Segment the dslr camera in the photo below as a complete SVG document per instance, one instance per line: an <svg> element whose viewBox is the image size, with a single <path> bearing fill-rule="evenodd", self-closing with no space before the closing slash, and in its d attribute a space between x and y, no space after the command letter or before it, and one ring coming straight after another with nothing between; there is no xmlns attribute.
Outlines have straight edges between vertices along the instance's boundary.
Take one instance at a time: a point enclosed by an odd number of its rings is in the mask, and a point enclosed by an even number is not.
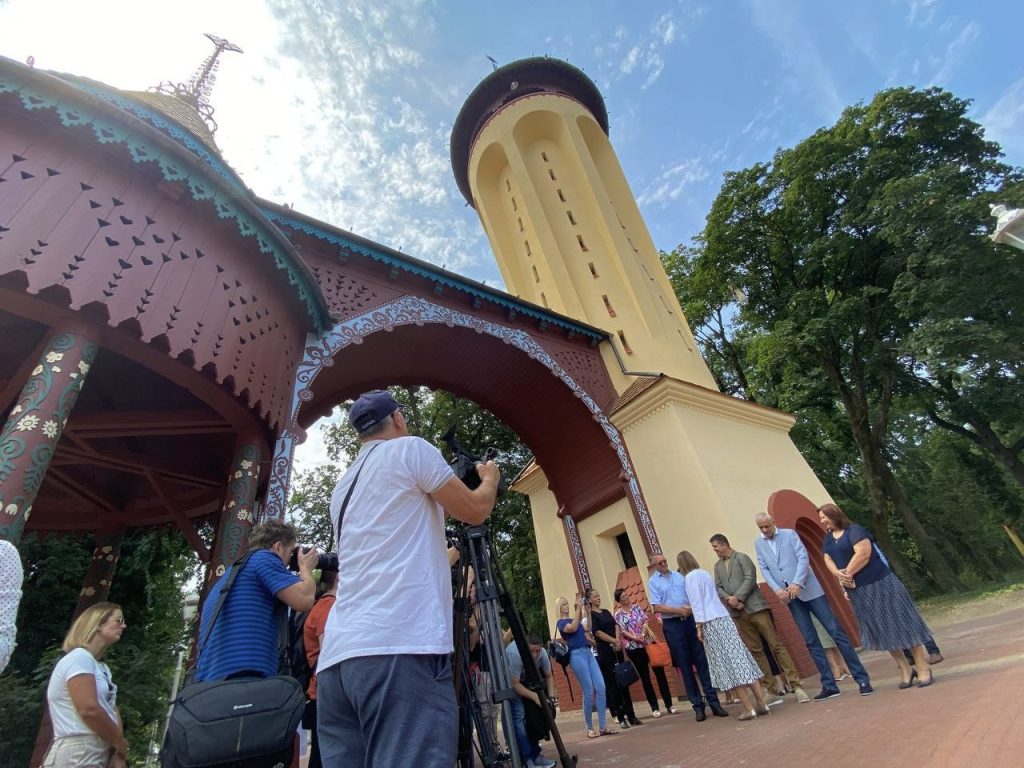
<svg viewBox="0 0 1024 768"><path fill-rule="evenodd" d="M318 555L318 561L315 567L316 570L325 571L333 571L337 572L339 568L338 556L336 552L320 552ZM288 569L295 572L299 571L298 557L301 549L303 554L308 553L312 547L299 545L293 551L288 562Z"/></svg>

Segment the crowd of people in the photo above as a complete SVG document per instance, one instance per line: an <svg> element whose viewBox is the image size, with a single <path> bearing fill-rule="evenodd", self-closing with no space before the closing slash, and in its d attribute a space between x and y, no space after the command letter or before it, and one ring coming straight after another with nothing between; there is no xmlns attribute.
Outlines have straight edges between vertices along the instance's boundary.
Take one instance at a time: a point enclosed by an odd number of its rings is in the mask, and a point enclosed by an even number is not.
<svg viewBox="0 0 1024 768"><path fill-rule="evenodd" d="M571 664L583 692L583 720L590 739L619 732L605 725L604 706L623 730L642 723L633 712L631 686L639 679L655 719L663 715L649 675L654 672L667 713L674 713L665 665L652 666L650 656L659 643L651 622L659 620L670 655L669 669L679 674L698 723L709 716L730 717L722 703L742 705L737 720L751 720L766 716L791 693L798 703L827 700L842 695L837 681L852 677L862 697L874 693L872 682L851 641L835 617L797 531L779 528L768 512L754 518L761 535L754 540L754 552L764 580L793 617L820 676L821 690L813 697L804 690L797 667L778 633L768 603L758 585L754 559L734 549L725 535L716 533L709 541L716 558L712 571L705 570L691 551L678 552L674 570L660 553L651 558L652 573L646 589L651 613L635 603L626 589L616 589L614 616L601 606L600 594L592 588L576 599L574 616L568 600L559 597L557 630L572 649ZM902 674L898 689L929 687L933 681L930 665L942 659L929 630L905 588L865 529L854 523L833 503L817 510L824 529L822 564L849 600L859 623L863 648L889 651ZM616 674L617 666L631 662L636 674ZM594 729L592 708L597 709L598 727Z"/></svg>
<svg viewBox="0 0 1024 768"><path fill-rule="evenodd" d="M312 573L320 557L315 549L299 552L293 526L273 520L254 527L249 541L251 553L211 586L200 621L196 681L274 677L280 666L278 619L285 608L307 613L303 634L311 675L306 723L313 731L311 766L415 765L448 768L456 764L458 713L452 666L453 618L450 573L454 555L444 547L444 516L479 525L491 514L500 473L493 461L477 465L481 484L470 490L433 445L409 434L402 406L384 390L361 395L348 414L363 445L336 487L329 506L338 550L338 570L323 573L319 601ZM801 704L812 700L774 626L771 611L758 586L754 561L718 533L709 542L717 559L711 572L689 551L679 552L673 569L661 553L650 558L653 572L647 586L650 613L621 588L614 592L615 611L605 608L597 589L557 603L557 626L581 692L586 736L599 739L643 724L634 711L630 686L639 680L654 718L676 713L667 676L678 671L697 722L729 715L722 703L740 702L739 721L764 717L790 693ZM73 623L46 691L54 737L45 761L46 768L120 768L129 753L110 669L101 659L128 626L120 606L103 601L85 610ZM868 532L829 503L818 509L824 535L824 565L851 602L865 648L890 651L901 673L900 689L932 685L931 665L942 659L926 624ZM769 514L758 514L754 552L763 579L794 618L822 680L816 702L840 695L837 680L851 674L863 696L874 692L869 676L833 613L796 531L778 528ZM541 687L529 686L518 647L507 633L502 641L513 691L505 740L528 768L552 768L556 763L540 753L544 729L531 726L531 715L556 700L550 659L538 635L526 639L541 679ZM498 708L492 698L493 683L479 652L479 628L470 620L472 684L485 713L484 726L497 744ZM659 643L653 626L660 621L665 643ZM287 567L294 553L298 572Z"/></svg>

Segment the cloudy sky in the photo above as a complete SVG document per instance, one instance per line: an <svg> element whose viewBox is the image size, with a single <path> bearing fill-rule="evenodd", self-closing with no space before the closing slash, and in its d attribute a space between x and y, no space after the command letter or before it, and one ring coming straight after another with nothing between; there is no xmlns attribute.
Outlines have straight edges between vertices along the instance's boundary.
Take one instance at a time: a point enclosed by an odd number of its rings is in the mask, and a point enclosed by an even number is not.
<svg viewBox="0 0 1024 768"><path fill-rule="evenodd" d="M1020 0L713 0L672 2L440 0L180 0L156 3L149 0L0 0L0 55L22 61L32 55L37 67L85 76L125 89L142 90L164 80L187 81L210 49L204 31L224 36L245 50L224 57L213 95L222 153L256 194L499 287L502 282L474 212L465 206L452 177L448 156L449 130L465 96L491 69L488 55L503 64L520 57L548 54L575 63L595 81L606 98L615 147L658 247L668 250L699 232L724 172L770 158L772 153L835 121L845 105L871 98L878 89L898 85L937 85L973 102L972 112L1015 164L1024 164L1024 7Z"/></svg>

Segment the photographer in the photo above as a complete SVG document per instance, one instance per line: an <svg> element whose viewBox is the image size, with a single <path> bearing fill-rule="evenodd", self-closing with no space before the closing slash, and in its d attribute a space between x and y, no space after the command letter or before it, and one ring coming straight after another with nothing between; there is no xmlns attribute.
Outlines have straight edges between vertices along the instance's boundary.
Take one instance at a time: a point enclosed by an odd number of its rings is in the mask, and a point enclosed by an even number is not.
<svg viewBox="0 0 1024 768"><path fill-rule="evenodd" d="M308 611L314 604L315 586L311 571L320 559L315 548L298 556L299 574L289 571L286 565L297 545L295 528L290 524L272 519L253 528L249 536L249 549L257 550L243 566L205 643L199 650L195 682L211 681L243 676L268 677L278 674L280 659L278 631L275 615L279 602L297 611ZM204 601L198 637L207 637L207 627L226 579L226 573L214 583Z"/></svg>
<svg viewBox="0 0 1024 768"><path fill-rule="evenodd" d="M450 656L453 650L453 611L449 565L444 536L444 514L474 525L484 522L494 506L499 478L499 469L492 461L476 465L481 484L471 491L454 473L437 449L420 438L410 436L401 405L386 391L374 391L357 398L349 412L349 421L363 443L358 455L334 490L329 510L338 536L339 596L328 618L317 671L318 725L322 763L329 768L357 768L380 765L450 768L456 762L458 718Z"/></svg>

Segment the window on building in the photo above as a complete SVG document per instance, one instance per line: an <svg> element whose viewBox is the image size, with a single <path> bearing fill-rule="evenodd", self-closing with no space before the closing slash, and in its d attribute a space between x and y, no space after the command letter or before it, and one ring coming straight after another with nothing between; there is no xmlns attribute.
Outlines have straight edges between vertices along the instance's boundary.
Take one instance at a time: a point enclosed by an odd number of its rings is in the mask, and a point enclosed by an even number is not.
<svg viewBox="0 0 1024 768"><path fill-rule="evenodd" d="M636 558L627 533L623 532L615 537L623 564L624 570L632 568L637 566Z"/></svg>

